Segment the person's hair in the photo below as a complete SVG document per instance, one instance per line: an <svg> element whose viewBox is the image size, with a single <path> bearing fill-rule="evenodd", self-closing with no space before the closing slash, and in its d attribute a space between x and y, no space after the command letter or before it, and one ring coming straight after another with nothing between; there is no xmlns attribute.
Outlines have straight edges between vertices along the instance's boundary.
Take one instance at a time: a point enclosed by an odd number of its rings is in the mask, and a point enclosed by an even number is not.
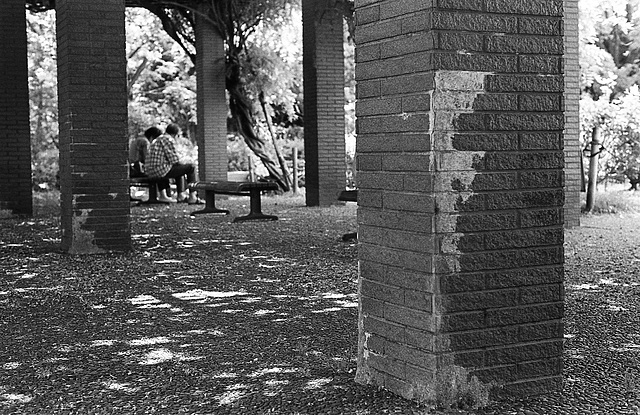
<svg viewBox="0 0 640 415"><path fill-rule="evenodd" d="M172 123L168 125L166 129L166 133L173 136L177 134L180 130L180 128L177 124L173 123Z"/></svg>
<svg viewBox="0 0 640 415"><path fill-rule="evenodd" d="M155 127L149 127L144 133L145 137L150 140L154 139L162 135L162 131L159 128Z"/></svg>

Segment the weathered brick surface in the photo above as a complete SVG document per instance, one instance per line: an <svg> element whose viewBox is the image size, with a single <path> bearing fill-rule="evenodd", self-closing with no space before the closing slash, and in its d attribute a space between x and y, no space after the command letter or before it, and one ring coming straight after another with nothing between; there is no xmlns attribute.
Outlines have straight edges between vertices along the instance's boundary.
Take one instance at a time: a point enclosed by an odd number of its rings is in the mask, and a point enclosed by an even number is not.
<svg viewBox="0 0 640 415"><path fill-rule="evenodd" d="M130 225L129 204L126 70L124 14L124 0L107 0L100 2L89 0L60 0L56 3L58 48L58 73L60 144L60 170L63 249L71 253L94 253L130 249Z"/></svg>
<svg viewBox="0 0 640 415"><path fill-rule="evenodd" d="M565 98L564 102L565 120L564 142L565 160L565 226L570 227L580 226L580 192L582 181L580 163L581 152L579 140L579 72L578 31L578 0L564 0L564 10L565 14L564 23L565 30L564 37L565 46L564 67Z"/></svg>
<svg viewBox="0 0 640 415"><path fill-rule="evenodd" d="M428 380L448 365L455 364L472 370L484 381L499 381L509 393L537 393L557 389L562 374L563 244L565 157L566 100L562 100L566 82L562 72L566 43L563 36L563 1L536 2L515 0L440 0L432 2L379 0L356 1L357 40L358 134L360 296L361 300L358 381L376 384L407 396L413 396L416 383L429 388Z"/></svg>
<svg viewBox="0 0 640 415"><path fill-rule="evenodd" d="M343 20L340 13L334 9L330 0L303 0L303 39L304 55L303 62L305 98L304 102L305 124L305 182L306 202L308 206L325 206L337 203L338 194L346 187L344 87ZM367 85L359 86L358 93L374 96L381 85L373 83L368 87L373 91L367 92ZM376 14L382 13L374 7L369 12L369 16L360 17L361 21L376 21ZM372 67L366 69L375 72L383 69Z"/></svg>
<svg viewBox="0 0 640 415"><path fill-rule="evenodd" d="M3 57L0 61L0 117L0 180L3 184L0 193L0 209L11 209L14 213L32 215L32 197L29 111L29 98L27 73L27 53L26 20L24 2L19 0L7 0L0 2L0 53Z"/></svg>
<svg viewBox="0 0 640 415"><path fill-rule="evenodd" d="M220 35L210 23L201 18L196 26L196 45L197 49L196 62L197 84L197 137L199 161L198 173L201 180L212 181L227 180L228 163L227 158L227 111L225 78L225 61L224 42Z"/></svg>

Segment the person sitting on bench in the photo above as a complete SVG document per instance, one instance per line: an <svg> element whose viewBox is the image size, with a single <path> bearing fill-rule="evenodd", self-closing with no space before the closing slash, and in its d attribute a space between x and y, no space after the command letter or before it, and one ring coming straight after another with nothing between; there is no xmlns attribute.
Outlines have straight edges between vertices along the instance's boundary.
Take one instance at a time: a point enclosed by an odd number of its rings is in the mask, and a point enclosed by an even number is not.
<svg viewBox="0 0 640 415"><path fill-rule="evenodd" d="M146 173L145 164L148 157L150 142L162 134L162 131L156 127L151 127L144 132L144 136L137 137L130 140L129 145L130 178L135 178L148 177ZM166 189L169 187L169 179L159 178L157 181L158 186L162 189L159 194L158 201L166 203L171 201ZM151 185L155 186L157 184L153 182Z"/></svg>
<svg viewBox="0 0 640 415"><path fill-rule="evenodd" d="M175 148L173 139L180 133L180 127L173 123L167 126L165 133L161 135L152 142L150 146L148 163L146 167L147 175L151 178L170 178L179 179L186 174L187 180L187 184L195 183L197 180L195 172L195 166L192 164L183 164L179 162L179 158ZM202 200L197 197L197 190L191 188L187 200L189 204L205 204ZM165 188L160 190L166 190L168 187L168 183ZM162 183L163 187L166 184Z"/></svg>

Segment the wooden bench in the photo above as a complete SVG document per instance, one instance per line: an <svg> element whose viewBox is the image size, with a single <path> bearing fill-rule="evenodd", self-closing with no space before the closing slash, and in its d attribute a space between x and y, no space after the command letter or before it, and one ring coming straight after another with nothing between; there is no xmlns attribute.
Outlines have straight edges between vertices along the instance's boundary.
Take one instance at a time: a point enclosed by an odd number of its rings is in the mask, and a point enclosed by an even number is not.
<svg viewBox="0 0 640 415"><path fill-rule="evenodd" d="M278 185L274 182L236 182L226 181L204 182L200 181L189 185L189 190L204 190L206 204L204 209L190 213L193 215L210 213L219 214L230 214L229 210L223 209L218 209L215 205L215 195L220 194L246 196L250 196L250 213L244 216L236 217L233 222L252 220L278 220L277 216L263 214L261 210L261 193L264 191L272 191L278 189Z"/></svg>
<svg viewBox="0 0 640 415"><path fill-rule="evenodd" d="M135 177L130 179L130 186L133 187L144 188L148 188L149 196L146 201L138 200L131 200L134 201L138 201L137 205L158 204L168 204L168 202L163 202L158 200L158 196L157 185L158 180L153 178L145 177Z"/></svg>
<svg viewBox="0 0 640 415"><path fill-rule="evenodd" d="M353 202L357 202L357 198L358 190L356 189L354 190L344 190L340 192L338 199L340 201ZM352 233L347 233L342 236L343 241L357 240L357 232L350 232Z"/></svg>

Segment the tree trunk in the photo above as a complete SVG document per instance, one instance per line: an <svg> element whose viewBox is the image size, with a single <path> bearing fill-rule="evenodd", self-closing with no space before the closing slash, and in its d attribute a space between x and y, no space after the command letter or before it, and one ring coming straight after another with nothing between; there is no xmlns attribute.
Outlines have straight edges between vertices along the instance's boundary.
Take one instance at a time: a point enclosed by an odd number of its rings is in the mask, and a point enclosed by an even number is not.
<svg viewBox="0 0 640 415"><path fill-rule="evenodd" d="M590 212L593 210L597 180L598 166L598 158L600 147L600 126L596 125L593 129L592 134L592 140L590 146L589 178L586 199L586 204L585 211Z"/></svg>
<svg viewBox="0 0 640 415"><path fill-rule="evenodd" d="M283 178L287 186L291 185L289 174L287 167L286 162L280 151L272 126L270 117L266 107L266 103L264 97L264 95L261 91L259 97L260 102L264 115L265 119L272 141L275 153L281 168Z"/></svg>

